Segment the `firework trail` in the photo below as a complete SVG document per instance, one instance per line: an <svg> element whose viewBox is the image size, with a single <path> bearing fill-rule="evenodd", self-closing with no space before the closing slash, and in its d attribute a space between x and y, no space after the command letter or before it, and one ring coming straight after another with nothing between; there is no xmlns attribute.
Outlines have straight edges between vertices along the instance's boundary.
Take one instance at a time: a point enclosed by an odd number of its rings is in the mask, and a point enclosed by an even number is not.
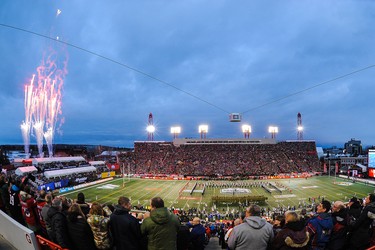
<svg viewBox="0 0 375 250"><path fill-rule="evenodd" d="M37 144L39 157L43 157L43 137L46 141L49 157L53 157L53 139L56 131L58 131L64 120L58 118L62 115L61 102L62 97L61 93L65 77L67 73L67 64L68 58L63 47L62 52L66 57L59 60L58 54L55 49L49 48L43 57L41 64L36 68L37 74L33 76L29 84L25 86L25 119L21 125L22 134L24 142L25 153L29 153L30 138L30 134L35 136ZM57 10L56 17L57 17L61 14L61 10Z"/></svg>
<svg viewBox="0 0 375 250"><path fill-rule="evenodd" d="M33 75L32 80L31 78L30 85L25 85L25 98L24 103L25 115L25 119L22 123L21 126L22 135L24 143L24 150L27 155L29 155L30 151L29 152L30 140L30 133L32 121L33 107L32 103L33 97L33 90L34 86L33 84L35 77L35 75Z"/></svg>

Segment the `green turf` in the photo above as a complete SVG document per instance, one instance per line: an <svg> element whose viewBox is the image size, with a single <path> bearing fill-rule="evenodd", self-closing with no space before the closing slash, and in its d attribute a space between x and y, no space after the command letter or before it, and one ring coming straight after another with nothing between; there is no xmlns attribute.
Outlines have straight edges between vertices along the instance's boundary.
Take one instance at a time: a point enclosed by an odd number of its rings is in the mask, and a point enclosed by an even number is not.
<svg viewBox="0 0 375 250"><path fill-rule="evenodd" d="M225 196L220 193L221 188L207 188L203 196L199 193L195 193L191 194L184 192L179 195L179 191L186 185L187 189L191 189L196 181L174 180L127 179L120 178L100 184L65 194L69 198L75 199L79 191L85 194L87 203L97 201L101 203L106 203L115 204L120 196L126 196L131 198L133 206L139 204L145 206L149 205L150 198L158 196L163 198L166 206L171 207L186 209L193 207L201 209L206 208L209 212L214 204L211 204L211 196L216 195ZM269 199L262 206L268 207L287 206L297 206L304 203L311 204L312 201L309 202L309 198L314 198L323 197L330 201L340 200L346 202L352 197L364 198L369 193L374 192L374 186L368 185L339 178L325 176L318 177L294 179L266 180L268 182L281 184L287 188L282 194L274 190L270 195L262 187L250 188L251 193L248 195L263 195ZM219 206L238 207L237 203L228 202L223 204L215 204ZM101 189L105 186L112 185L110 189ZM260 182L258 181L246 181L249 182ZM232 193L226 196L233 196ZM284 195L278 198L277 195ZM201 180L197 183L203 183ZM343 184L339 186L338 182ZM239 196L244 194L236 194Z"/></svg>

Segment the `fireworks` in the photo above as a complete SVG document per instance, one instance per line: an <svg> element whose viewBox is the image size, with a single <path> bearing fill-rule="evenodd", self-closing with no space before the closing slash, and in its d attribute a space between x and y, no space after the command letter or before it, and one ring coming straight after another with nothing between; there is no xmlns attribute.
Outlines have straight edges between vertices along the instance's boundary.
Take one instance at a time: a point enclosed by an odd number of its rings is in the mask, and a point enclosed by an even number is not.
<svg viewBox="0 0 375 250"><path fill-rule="evenodd" d="M51 50L48 56L44 59L43 59L41 64L37 69L37 75L34 74L29 84L25 86L25 119L21 125L21 129L24 142L25 153L29 154L30 136L33 127L33 129L37 144L39 157L43 157L43 137L46 141L47 146L50 158L53 154L53 149L52 145L55 132L59 123L61 124L62 120L58 118L62 114L61 107L61 92L65 76L67 73L66 67L67 63L66 60L62 63L62 67L59 67L57 60L57 54Z"/></svg>

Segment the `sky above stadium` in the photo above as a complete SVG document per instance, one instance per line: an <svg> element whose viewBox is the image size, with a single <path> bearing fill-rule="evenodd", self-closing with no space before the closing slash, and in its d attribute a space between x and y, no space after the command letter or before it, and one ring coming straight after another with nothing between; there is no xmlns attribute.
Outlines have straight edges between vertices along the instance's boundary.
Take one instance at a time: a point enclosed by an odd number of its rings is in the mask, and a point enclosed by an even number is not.
<svg viewBox="0 0 375 250"><path fill-rule="evenodd" d="M146 127L149 113L153 113L155 129L154 140L171 142L170 126L182 126L180 137L199 138L198 124L208 124L207 138L243 138L241 124L250 124L253 131L250 138L269 138L268 125L279 126L278 140L295 140L297 136L297 112L301 113L305 139L312 140L323 146L335 145L340 146L352 138L360 139L364 145L375 145L374 123L375 67L375 1L156 1L58 1L20 1L0 0L0 115L0 144L23 144L20 124L25 120L24 97L24 86L30 82L38 67L51 50L56 52L58 58L65 58L66 68L62 87L60 124L53 143L90 144L133 147L133 142L147 139ZM242 113L242 123L231 123L228 118L231 112ZM30 144L36 144L35 136L31 135Z"/></svg>

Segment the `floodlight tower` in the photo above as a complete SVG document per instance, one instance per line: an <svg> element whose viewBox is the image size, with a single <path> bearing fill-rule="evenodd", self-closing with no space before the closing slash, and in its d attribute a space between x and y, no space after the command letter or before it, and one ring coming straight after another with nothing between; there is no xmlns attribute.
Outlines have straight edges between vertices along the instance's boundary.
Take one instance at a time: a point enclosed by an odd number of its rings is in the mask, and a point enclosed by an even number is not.
<svg viewBox="0 0 375 250"><path fill-rule="evenodd" d="M206 135L208 131L208 125L199 125L199 131L201 140L202 139L206 139Z"/></svg>
<svg viewBox="0 0 375 250"><path fill-rule="evenodd" d="M173 139L179 138L178 137L178 136L181 132L181 127L179 126L174 126L176 127L171 127L171 132L173 135Z"/></svg>
<svg viewBox="0 0 375 250"><path fill-rule="evenodd" d="M148 141L152 141L154 140L154 136L155 128L153 124L153 117L152 113L150 113L148 119L148 125L146 129L148 133Z"/></svg>
<svg viewBox="0 0 375 250"><path fill-rule="evenodd" d="M303 130L302 121L302 117L301 113L298 113L297 116L297 140L303 140Z"/></svg>
<svg viewBox="0 0 375 250"><path fill-rule="evenodd" d="M278 127L274 126L269 126L269 129L268 130L271 135L272 140L273 139L276 139L276 135L279 131L278 132Z"/></svg>
<svg viewBox="0 0 375 250"><path fill-rule="evenodd" d="M250 137L250 133L252 132L251 127L250 125L242 125L242 131L244 135L245 140L246 139L249 139Z"/></svg>

